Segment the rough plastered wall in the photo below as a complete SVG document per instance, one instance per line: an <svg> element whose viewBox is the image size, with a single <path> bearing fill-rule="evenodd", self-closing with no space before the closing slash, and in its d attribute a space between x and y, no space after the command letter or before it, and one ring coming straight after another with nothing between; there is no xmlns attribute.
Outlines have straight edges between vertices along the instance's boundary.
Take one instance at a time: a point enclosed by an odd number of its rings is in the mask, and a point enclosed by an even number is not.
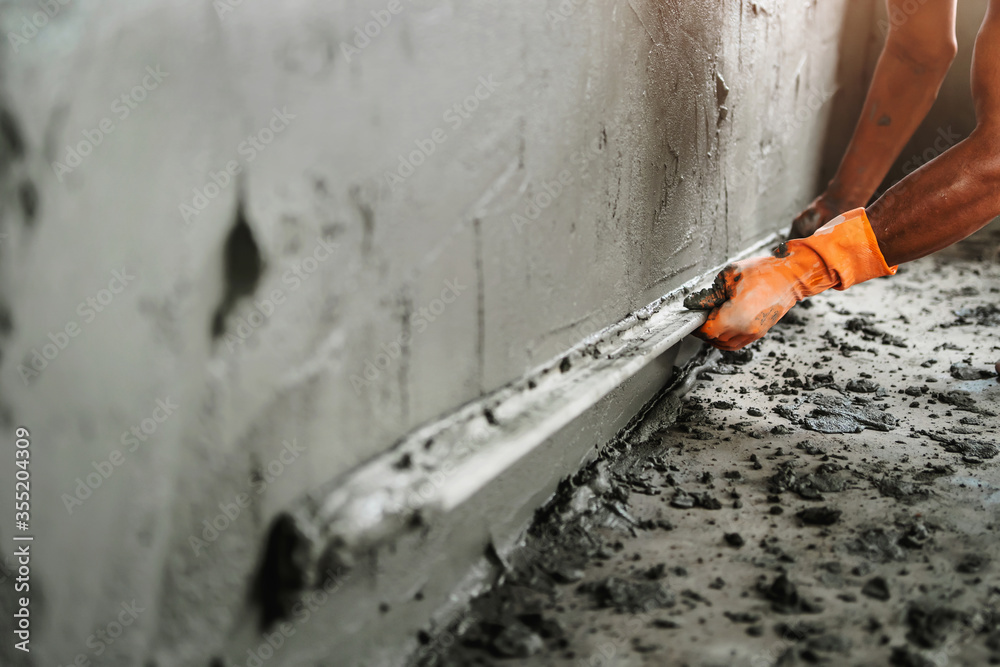
<svg viewBox="0 0 1000 667"><path fill-rule="evenodd" d="M454 1L19 0L0 5L5 42L0 59L0 397L4 434L0 543L9 568L13 548L14 428L27 427L31 441L31 656L0 647L5 664L205 665L257 622L250 589L272 516L297 498L390 447L403 433L509 381L778 229L814 194L834 100L864 84L862 71L841 26L869 13L870 2L684 2L641 0ZM315 626L316 643L301 642L281 658L308 655L307 664L336 664L337 626ZM336 603L361 615L369 601L355 597ZM8 570L3 599L6 628L11 607ZM399 639L387 633L376 642L384 649Z"/></svg>

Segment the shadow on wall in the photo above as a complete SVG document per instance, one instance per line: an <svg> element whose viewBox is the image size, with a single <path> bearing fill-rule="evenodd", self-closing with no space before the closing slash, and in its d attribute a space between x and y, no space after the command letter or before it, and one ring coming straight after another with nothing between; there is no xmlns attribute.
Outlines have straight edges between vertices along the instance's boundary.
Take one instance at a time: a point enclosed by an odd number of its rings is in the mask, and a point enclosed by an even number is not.
<svg viewBox="0 0 1000 667"><path fill-rule="evenodd" d="M879 11L884 12L884 0L873 0L867 3L849 3L844 9L844 21L837 52L839 56L837 67L837 92L834 96L821 155L820 181L816 184L816 195L822 192L834 175L852 135L884 41L877 24Z"/></svg>

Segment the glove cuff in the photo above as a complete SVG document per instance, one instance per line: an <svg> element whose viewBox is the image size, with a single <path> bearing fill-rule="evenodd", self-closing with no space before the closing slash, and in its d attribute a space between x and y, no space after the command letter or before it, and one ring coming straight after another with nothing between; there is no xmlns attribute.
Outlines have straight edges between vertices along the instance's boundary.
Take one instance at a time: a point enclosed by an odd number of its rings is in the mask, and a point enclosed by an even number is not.
<svg viewBox="0 0 1000 667"><path fill-rule="evenodd" d="M875 278L895 274L898 267L887 265L864 208L858 208L847 212L829 221L808 238L790 242L807 246L817 253L823 260L829 272L831 280L829 287L842 291L853 285Z"/></svg>

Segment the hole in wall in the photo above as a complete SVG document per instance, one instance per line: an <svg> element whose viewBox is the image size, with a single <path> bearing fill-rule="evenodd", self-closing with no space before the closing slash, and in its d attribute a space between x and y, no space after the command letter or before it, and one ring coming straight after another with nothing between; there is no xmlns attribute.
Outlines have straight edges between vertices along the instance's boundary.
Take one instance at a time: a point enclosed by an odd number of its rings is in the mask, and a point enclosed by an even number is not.
<svg viewBox="0 0 1000 667"><path fill-rule="evenodd" d="M242 197L238 203L234 223L223 248L224 289L222 298L213 316L211 327L212 338L220 338L225 331L226 320L240 298L253 294L263 273L264 263L258 246L254 238L252 231L245 218Z"/></svg>
<svg viewBox="0 0 1000 667"><path fill-rule="evenodd" d="M292 607L305 587L306 581L308 546L303 536L290 515L280 514L273 521L266 540L261 564L253 588L253 600L260 608L260 629L265 632L275 623L290 617Z"/></svg>

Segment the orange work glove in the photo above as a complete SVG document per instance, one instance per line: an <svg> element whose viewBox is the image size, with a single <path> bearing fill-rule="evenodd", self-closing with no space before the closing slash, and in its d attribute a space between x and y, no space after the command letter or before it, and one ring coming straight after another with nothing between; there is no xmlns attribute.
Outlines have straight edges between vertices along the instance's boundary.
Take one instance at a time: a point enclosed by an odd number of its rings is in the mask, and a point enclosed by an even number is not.
<svg viewBox="0 0 1000 667"><path fill-rule="evenodd" d="M886 264L864 209L858 208L833 218L808 238L793 240L779 246L773 256L748 259L729 265L718 274L712 287L689 296L684 303L691 310L711 310L707 322L694 334L720 349L737 350L759 339L799 301L832 288L840 290L873 278L894 274L897 269Z"/></svg>

